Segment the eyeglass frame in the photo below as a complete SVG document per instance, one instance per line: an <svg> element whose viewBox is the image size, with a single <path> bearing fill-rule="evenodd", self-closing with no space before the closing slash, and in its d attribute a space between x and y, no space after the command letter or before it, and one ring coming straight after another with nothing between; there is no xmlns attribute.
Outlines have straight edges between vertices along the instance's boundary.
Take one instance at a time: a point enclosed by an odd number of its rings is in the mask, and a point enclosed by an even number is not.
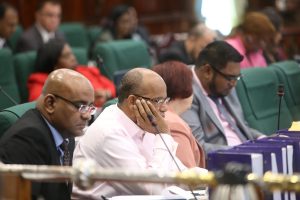
<svg viewBox="0 0 300 200"><path fill-rule="evenodd" d="M240 80L243 75L242 74L236 75L230 75L222 72L215 67L211 65L210 66L211 68L219 74L226 79L226 80L231 82L232 81L236 81Z"/></svg>
<svg viewBox="0 0 300 200"><path fill-rule="evenodd" d="M142 95L133 94L133 95L138 97L141 98L146 99L144 100L150 101L158 105L159 106L164 105L162 104L166 104L170 101L170 97L168 97L160 99L155 99L147 97L141 96Z"/></svg>
<svg viewBox="0 0 300 200"><path fill-rule="evenodd" d="M85 105L81 103L78 102L78 103L71 101L61 96L56 94L51 94L57 98L61 99L70 104L74 106L78 111L79 112L82 114L86 114L88 112L92 115L94 115L96 112L97 108L95 106L91 105ZM84 107L88 107L90 109L86 110L84 109Z"/></svg>

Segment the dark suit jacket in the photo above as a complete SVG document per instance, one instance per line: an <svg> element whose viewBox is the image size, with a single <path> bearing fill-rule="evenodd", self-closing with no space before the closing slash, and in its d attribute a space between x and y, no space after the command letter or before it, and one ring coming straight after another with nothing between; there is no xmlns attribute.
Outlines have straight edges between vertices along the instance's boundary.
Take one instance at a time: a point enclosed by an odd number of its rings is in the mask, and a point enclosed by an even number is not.
<svg viewBox="0 0 300 200"><path fill-rule="evenodd" d="M31 109L24 114L8 131L6 131L0 141L0 157L1 161L7 164L23 164L46 165L60 165L60 154L57 149L51 132L48 126L37 109ZM41 195L47 200L63 200L70 199L70 189L65 182L61 183L44 183L32 182L32 196L34 200ZM73 153L74 147L74 139L71 139L70 151Z"/></svg>
<svg viewBox="0 0 300 200"><path fill-rule="evenodd" d="M187 52L184 43L184 41L176 41L168 48L161 51L160 55L158 57L159 62L161 63L167 61L174 60L182 62L188 65L195 64L195 62Z"/></svg>
<svg viewBox="0 0 300 200"><path fill-rule="evenodd" d="M42 36L41 35L36 26L37 25L33 25L27 30L23 33L22 34L19 40L17 45L16 50L17 53L35 50L38 50L43 44ZM65 39L63 33L56 31L55 34L55 38L63 39L63 40Z"/></svg>
<svg viewBox="0 0 300 200"><path fill-rule="evenodd" d="M197 140L204 148L207 153L215 150L220 149L228 148L223 127L217 117L214 113L206 97L203 93L199 85L195 76L193 78L193 98L192 107L181 115L181 116L188 124L192 130L193 134ZM237 125L240 129L243 134L240 138L245 138L249 140L254 139L262 135L259 131L256 130L249 127L244 119L243 112L235 90L233 89L229 95L224 98L225 102L224 103L230 113L237 123ZM191 69L194 70L194 68Z"/></svg>

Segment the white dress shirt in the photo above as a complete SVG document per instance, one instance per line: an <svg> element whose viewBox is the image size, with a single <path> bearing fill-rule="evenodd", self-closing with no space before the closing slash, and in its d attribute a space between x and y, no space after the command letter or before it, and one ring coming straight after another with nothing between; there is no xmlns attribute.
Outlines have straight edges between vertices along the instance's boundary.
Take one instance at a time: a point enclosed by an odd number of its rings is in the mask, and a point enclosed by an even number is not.
<svg viewBox="0 0 300 200"><path fill-rule="evenodd" d="M117 105L113 105L106 108L92 125L87 130L84 136L81 137L75 149L73 160L74 164L79 159L94 159L99 167L112 169L113 168L131 170L135 171L149 169L160 171L178 171L176 166L159 135L155 135L144 131L135 124L123 111L119 109ZM73 199L80 198L87 198L100 199L101 195L108 197L120 195L125 195L160 194L167 185L160 184L132 183L102 182L97 182L92 189L84 191L73 185ZM177 144L169 134L161 134L176 160L182 170L187 169L175 156Z"/></svg>

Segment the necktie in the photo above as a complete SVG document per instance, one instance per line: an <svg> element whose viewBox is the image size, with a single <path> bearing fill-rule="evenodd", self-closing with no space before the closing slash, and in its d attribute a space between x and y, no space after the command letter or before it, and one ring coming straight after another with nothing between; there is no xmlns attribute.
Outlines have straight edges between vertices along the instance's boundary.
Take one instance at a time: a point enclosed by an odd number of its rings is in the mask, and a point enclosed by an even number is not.
<svg viewBox="0 0 300 200"><path fill-rule="evenodd" d="M64 152L63 159L63 165L66 166L70 166L70 163L71 155L68 147L69 141L68 139L64 139L63 143L60 146L60 147L63 151Z"/></svg>
<svg viewBox="0 0 300 200"><path fill-rule="evenodd" d="M242 133L241 131L236 124L236 122L232 119L232 115L229 113L227 109L221 101L223 101L223 99L221 98L210 97L215 103L219 112L220 112L220 116L221 116L223 120L227 121L230 127L238 136L241 140L242 141L246 141L246 139Z"/></svg>

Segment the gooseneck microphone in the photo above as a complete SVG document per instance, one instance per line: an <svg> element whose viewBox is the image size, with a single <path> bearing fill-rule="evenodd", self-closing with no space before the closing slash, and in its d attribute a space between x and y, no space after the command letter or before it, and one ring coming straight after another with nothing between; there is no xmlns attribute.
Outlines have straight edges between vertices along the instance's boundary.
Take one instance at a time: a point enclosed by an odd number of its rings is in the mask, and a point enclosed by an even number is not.
<svg viewBox="0 0 300 200"><path fill-rule="evenodd" d="M277 94L279 98L278 113L277 129L278 131L280 127L280 123L281 107L282 98L284 95L284 86L283 84L279 84L278 87Z"/></svg>
<svg viewBox="0 0 300 200"><path fill-rule="evenodd" d="M175 159L166 143L161 134L159 130L155 121L154 120L152 115L147 114L147 116L151 124L155 129L157 133L160 137L164 144L168 152L176 166L181 173L182 171L179 166ZM189 187L189 189L193 196L195 200L197 200L197 198L191 187Z"/></svg>
<svg viewBox="0 0 300 200"><path fill-rule="evenodd" d="M3 86L0 86L0 91L5 97L6 95L6 99L7 97L10 101L11 102L15 105L19 105L18 104L5 90L1 87Z"/></svg>

